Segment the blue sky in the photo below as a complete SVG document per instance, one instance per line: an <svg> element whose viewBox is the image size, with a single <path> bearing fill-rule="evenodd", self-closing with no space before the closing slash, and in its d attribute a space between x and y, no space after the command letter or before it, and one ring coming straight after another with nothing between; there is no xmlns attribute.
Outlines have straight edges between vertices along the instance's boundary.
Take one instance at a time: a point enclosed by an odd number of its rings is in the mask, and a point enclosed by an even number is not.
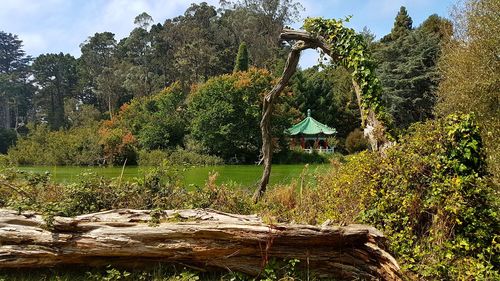
<svg viewBox="0 0 500 281"><path fill-rule="evenodd" d="M125 37L134 27L133 23L135 16L143 12L150 14L156 22L162 22L166 19L182 14L192 2L205 2L218 7L219 0L194 1L188 0L0 0L0 30L18 35L23 42L26 53L35 57L44 53L56 53L60 52L69 53L76 57L80 55L79 45L96 32L110 31L114 33L117 40ZM417 26L430 15L435 13L441 16L448 17L450 8L457 1L449 0L303 0L299 2L306 8L301 17L314 16L321 16L327 18L343 18L348 15L353 16L349 25L360 32L365 25L379 38L389 32L392 27L395 17L401 5L406 6L415 26ZM318 55L313 51L308 51L301 59L301 65L305 67L315 64ZM297 22L294 27L299 28L301 24Z"/></svg>

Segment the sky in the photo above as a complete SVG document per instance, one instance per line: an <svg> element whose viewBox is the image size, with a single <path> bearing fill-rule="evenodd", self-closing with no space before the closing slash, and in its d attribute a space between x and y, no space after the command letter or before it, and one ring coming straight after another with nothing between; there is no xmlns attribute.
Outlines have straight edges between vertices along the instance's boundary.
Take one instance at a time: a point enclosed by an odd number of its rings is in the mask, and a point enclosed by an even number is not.
<svg viewBox="0 0 500 281"><path fill-rule="evenodd" d="M219 0L207 0L203 1L189 0L0 0L0 31L16 34L23 42L25 52L34 57L46 53L69 53L76 57L80 57L80 50L79 45L89 37L98 32L110 31L114 33L117 40L127 36L134 27L134 18L142 12L146 12L153 17L155 23L163 23L164 19L171 18L183 14L190 4L204 2L218 7ZM301 14L302 19L291 26L299 29L302 21L306 16L330 18L344 18L350 14L352 17L348 26L360 31L366 26L379 38L390 32L396 15L399 10L400 6L405 6L413 20L415 28L430 15L435 13L443 17L448 17L450 8L457 1L449 0L304 0L299 1L306 10ZM302 57L300 63L301 67L308 67L316 63L318 56L315 51L307 51Z"/></svg>

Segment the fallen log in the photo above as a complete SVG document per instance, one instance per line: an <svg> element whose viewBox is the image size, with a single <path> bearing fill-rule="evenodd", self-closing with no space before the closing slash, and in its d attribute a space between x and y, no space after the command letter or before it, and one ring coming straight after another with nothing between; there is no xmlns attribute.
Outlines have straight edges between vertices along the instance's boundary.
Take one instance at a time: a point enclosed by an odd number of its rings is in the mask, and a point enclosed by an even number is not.
<svg viewBox="0 0 500 281"><path fill-rule="evenodd" d="M385 237L373 227L363 225L333 226L326 225L318 226L291 224L266 224L256 215L236 215L210 210L174 210L156 211L123 209L78 216L73 218L63 217L55 217L47 222L41 215L27 212L20 213L10 210L0 209L0 269L50 267L61 265L105 266L109 264L123 266L136 266L160 262L172 262L205 269L215 268L240 272L256 276L260 274L265 263L271 259L298 259L318 276L346 280L358 279L401 280L398 263L385 250Z"/></svg>

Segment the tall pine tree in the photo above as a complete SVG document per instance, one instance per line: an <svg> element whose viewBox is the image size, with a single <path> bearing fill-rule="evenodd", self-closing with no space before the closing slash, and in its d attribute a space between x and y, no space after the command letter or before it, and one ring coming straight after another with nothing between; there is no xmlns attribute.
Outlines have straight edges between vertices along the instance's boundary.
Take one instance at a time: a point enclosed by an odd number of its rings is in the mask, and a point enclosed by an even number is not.
<svg viewBox="0 0 500 281"><path fill-rule="evenodd" d="M37 95L38 102L43 105L49 127L53 130L60 129L66 125L64 106L64 102L65 98L73 96L76 87L77 81L76 59L68 54L58 53L60 54L43 54L36 58L33 64L33 72L36 82L39 86L39 91Z"/></svg>
<svg viewBox="0 0 500 281"><path fill-rule="evenodd" d="M22 42L17 35L0 31L0 128L17 128L19 119L25 119L27 110L25 105L30 98L32 93L31 89L27 80L30 58L25 56L25 53L22 49Z"/></svg>
<svg viewBox="0 0 500 281"><path fill-rule="evenodd" d="M441 43L446 33L440 28L436 28L432 26L448 26L452 24L446 19L438 18L434 15L430 17L418 29L410 30L411 20L403 6L396 18L393 30L386 37L395 38L377 45L375 56L379 62L378 73L384 89L382 97L385 106L393 116L396 126L400 128L406 128L412 123L425 120L433 116L433 109L436 99L436 90L440 77L436 64L440 53Z"/></svg>
<svg viewBox="0 0 500 281"><path fill-rule="evenodd" d="M412 26L413 22L407 11L406 7L402 6L401 6L399 11L395 19L394 25L392 29L391 28L391 33L385 36L380 40L383 42L388 42L396 40L405 36L409 34L409 33L412 29Z"/></svg>

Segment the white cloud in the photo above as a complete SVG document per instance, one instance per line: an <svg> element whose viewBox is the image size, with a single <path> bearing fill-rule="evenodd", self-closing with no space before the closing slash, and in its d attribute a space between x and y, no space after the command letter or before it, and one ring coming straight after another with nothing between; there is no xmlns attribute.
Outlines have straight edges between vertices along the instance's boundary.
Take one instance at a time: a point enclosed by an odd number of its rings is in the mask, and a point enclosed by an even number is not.
<svg viewBox="0 0 500 281"><path fill-rule="evenodd" d="M79 56L79 45L89 37L98 32L109 31L114 33L117 40L127 36L134 27L133 20L139 13L146 12L153 17L155 23L162 23L166 19L181 15L189 6L193 2L200 3L204 0L87 0L1 0L0 19L0 30L16 34L23 40L26 52L31 55L36 56L42 53L53 52L64 52ZM390 31L395 16L401 5L407 6L410 14L413 18L415 25L421 22L424 18L449 4L452 0L350 0L299 0L306 10L302 13L302 17L309 16L322 16L326 18L343 18L348 15L354 15L349 25L360 31L366 25L379 37L386 34ZM303 67L316 64L317 56L313 51L304 55L300 62ZM209 4L218 7L219 0L205 0ZM301 19L294 27L298 28L303 24ZM440 15L447 15L441 11Z"/></svg>
<svg viewBox="0 0 500 281"><path fill-rule="evenodd" d="M74 1L63 0L2 0L0 12L0 30L10 33L17 34L24 44L24 49L28 54L36 56L42 53L53 52L65 52L79 57L79 45L89 37L98 32L108 31L113 32L118 40L128 35L134 27L134 18L142 12L146 12L152 16L156 23L162 23L165 19L174 17L183 13L192 2L204 2L202 1L174 0L81 0ZM204 1L218 7L218 0Z"/></svg>

